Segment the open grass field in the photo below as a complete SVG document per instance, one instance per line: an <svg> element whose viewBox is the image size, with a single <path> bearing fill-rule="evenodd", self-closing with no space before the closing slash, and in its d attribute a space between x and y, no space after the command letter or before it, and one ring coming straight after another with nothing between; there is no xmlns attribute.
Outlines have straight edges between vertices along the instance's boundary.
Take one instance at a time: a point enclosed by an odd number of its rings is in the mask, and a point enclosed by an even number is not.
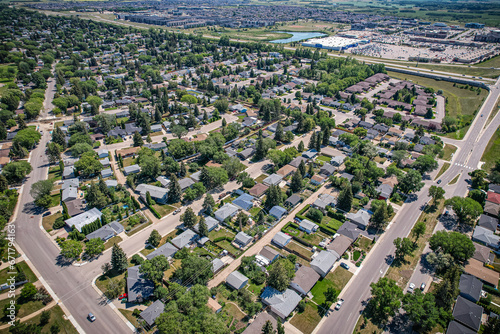
<svg viewBox="0 0 500 334"><path fill-rule="evenodd" d="M447 144L445 144L445 146L443 150L443 158L441 159L445 160L450 161L453 153L455 153L457 149L457 147L453 145Z"/></svg>
<svg viewBox="0 0 500 334"><path fill-rule="evenodd" d="M451 82L439 81L427 78L388 71L388 74L392 77L403 80L409 80L419 85L426 87L432 88L436 91L441 90L443 91L443 95L447 98L448 102L446 106L446 115L450 116L462 121L464 123L470 123L481 106L488 93L485 89L481 89L479 95L475 89L472 91L468 89L461 89L462 85L455 85ZM468 129L468 125L454 133L450 133L445 136L455 139L462 139Z"/></svg>
<svg viewBox="0 0 500 334"><path fill-rule="evenodd" d="M450 167L450 163L446 162L445 162L436 176L435 179L438 179L441 175L445 173L448 168Z"/></svg>
<svg viewBox="0 0 500 334"><path fill-rule="evenodd" d="M311 302L307 302L305 310L301 313L296 313L290 321L291 324L305 334L309 334L313 332L313 331L321 320L321 317L319 313L318 306Z"/></svg>
<svg viewBox="0 0 500 334"><path fill-rule="evenodd" d="M496 160L500 159L500 129L497 129L492 137L489 142L485 150L481 159L484 163L482 167L483 170L488 171L494 166Z"/></svg>
<svg viewBox="0 0 500 334"><path fill-rule="evenodd" d="M462 65L426 64L419 63L417 67L417 63L411 63L408 65L410 69L415 68L419 68L428 69L436 71L448 72L463 75L480 77L487 78L497 78L500 74L500 70L495 69L491 69L488 67L470 66L470 67Z"/></svg>

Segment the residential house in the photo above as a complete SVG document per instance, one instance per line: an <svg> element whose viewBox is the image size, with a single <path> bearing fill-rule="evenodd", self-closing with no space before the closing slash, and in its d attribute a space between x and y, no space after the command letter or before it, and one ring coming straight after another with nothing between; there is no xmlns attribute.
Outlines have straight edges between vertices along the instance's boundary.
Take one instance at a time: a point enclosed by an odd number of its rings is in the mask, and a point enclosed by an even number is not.
<svg viewBox="0 0 500 334"><path fill-rule="evenodd" d="M226 204L216 211L215 211L214 215L216 219L220 222L223 222L225 219L230 218L236 215L239 209L234 205L230 203L226 203Z"/></svg>
<svg viewBox="0 0 500 334"><path fill-rule="evenodd" d="M271 312L275 314L283 319L287 318L296 307L301 300L301 297L294 291L290 289L286 289L285 291L281 292L269 286L267 286L261 295L261 299L264 304L270 307Z"/></svg>
<svg viewBox="0 0 500 334"><path fill-rule="evenodd" d="M354 240L344 235L340 234L331 242L328 244L327 249L333 251L340 256L342 256L345 252L351 245L354 241Z"/></svg>
<svg viewBox="0 0 500 334"><path fill-rule="evenodd" d="M155 125L151 125L150 128L151 132L161 132L162 130L162 124L153 124Z"/></svg>
<svg viewBox="0 0 500 334"><path fill-rule="evenodd" d="M319 174L316 174L312 176L310 180L311 184L316 185L316 186L319 185L323 184L325 181L325 177L324 177Z"/></svg>
<svg viewBox="0 0 500 334"><path fill-rule="evenodd" d="M280 253L273 248L269 246L265 246L259 253L259 256L264 257L267 261L270 264L280 257Z"/></svg>
<svg viewBox="0 0 500 334"><path fill-rule="evenodd" d="M128 275L126 280L127 282L127 288L128 302L140 303L150 298L153 294L155 288L154 283L150 280L146 279L145 275L140 272L140 265L129 267L127 270Z"/></svg>
<svg viewBox="0 0 500 334"><path fill-rule="evenodd" d="M475 252L472 258L485 264L490 264L494 259L494 255L489 247L484 246L480 244L473 242L473 244L475 248Z"/></svg>
<svg viewBox="0 0 500 334"><path fill-rule="evenodd" d="M141 170L138 164L134 164L134 165L124 167L124 175L127 176L127 175L139 173Z"/></svg>
<svg viewBox="0 0 500 334"><path fill-rule="evenodd" d="M484 212L494 217L498 217L500 212L500 194L490 191L488 191L486 200L484 208Z"/></svg>
<svg viewBox="0 0 500 334"><path fill-rule="evenodd" d="M338 234L343 235L353 240L354 241L356 241L361 233L361 231L357 226L357 225L351 222L345 222L337 231Z"/></svg>
<svg viewBox="0 0 500 334"><path fill-rule="evenodd" d="M272 240L272 242L276 245L281 248L286 247L288 244L292 239L292 237L280 231L277 233L276 233Z"/></svg>
<svg viewBox="0 0 500 334"><path fill-rule="evenodd" d="M460 292L460 296L473 302L474 303L478 302L481 297L481 293L483 284L479 279L471 275L466 274L462 274L460 278L459 287Z"/></svg>
<svg viewBox="0 0 500 334"><path fill-rule="evenodd" d="M241 248L243 248L245 247L252 242L254 238L250 236L244 232L241 231L236 235L234 240L232 241L235 243Z"/></svg>
<svg viewBox="0 0 500 334"><path fill-rule="evenodd" d="M157 143L147 143L142 146L150 149L154 151L159 151L163 150L167 148L167 146L164 142L161 142Z"/></svg>
<svg viewBox="0 0 500 334"><path fill-rule="evenodd" d="M78 189L75 187L66 187L66 188L62 190L61 200L62 202L66 202L74 200L78 197Z"/></svg>
<svg viewBox="0 0 500 334"><path fill-rule="evenodd" d="M226 277L226 284L230 286L232 288L236 290L240 290L242 288L247 284L249 279L244 275L238 271L234 271Z"/></svg>
<svg viewBox="0 0 500 334"><path fill-rule="evenodd" d="M281 175L276 174L272 174L263 180L263 183L268 186L275 185L279 185L281 182L283 178Z"/></svg>
<svg viewBox="0 0 500 334"><path fill-rule="evenodd" d="M387 184L382 183L374 190L379 193L378 198L378 199L385 200L389 199L393 191L393 187L389 184Z"/></svg>
<svg viewBox="0 0 500 334"><path fill-rule="evenodd" d="M75 200L65 202L67 208L68 216L73 217L82 213L85 212L86 207L87 206L83 204L83 200L81 199L73 199Z"/></svg>
<svg viewBox="0 0 500 334"><path fill-rule="evenodd" d="M465 273L467 273L478 278L484 283L488 284L496 288L498 284L500 277L499 273L491 269L484 266L483 262L479 261L475 259L470 258L464 268Z"/></svg>
<svg viewBox="0 0 500 334"><path fill-rule="evenodd" d="M207 306L216 313L220 313L222 310L222 306L214 299L210 297L207 302Z"/></svg>
<svg viewBox="0 0 500 334"><path fill-rule="evenodd" d="M105 159L100 159L99 161L103 167L109 167L110 165L110 163L109 158L103 158Z"/></svg>
<svg viewBox="0 0 500 334"><path fill-rule="evenodd" d="M283 178L285 178L291 175L296 172L297 168L294 167L290 165L286 165L282 167L275 173L281 176Z"/></svg>
<svg viewBox="0 0 500 334"><path fill-rule="evenodd" d="M102 178L108 178L113 176L113 173L111 169L110 168L106 168L108 169L101 170L101 174Z"/></svg>
<svg viewBox="0 0 500 334"><path fill-rule="evenodd" d="M319 227L318 225L306 219L304 219L300 222L299 227L299 229L309 234L316 232Z"/></svg>
<svg viewBox="0 0 500 334"><path fill-rule="evenodd" d="M67 219L65 222L68 227L72 228L72 227L76 228L79 232L82 232L82 227L101 219L102 214L97 208L93 208L89 210L71 218Z"/></svg>
<svg viewBox="0 0 500 334"><path fill-rule="evenodd" d="M298 168L301 162L307 163L307 159L301 156L295 158L288 164L296 168Z"/></svg>
<svg viewBox="0 0 500 334"><path fill-rule="evenodd" d="M258 199L260 199L266 192L269 187L261 183L257 183L249 190L249 194L253 196Z"/></svg>
<svg viewBox="0 0 500 334"><path fill-rule="evenodd" d="M454 320L471 329L478 333L481 325L481 321L483 312L483 308L480 306L460 296L459 295L456 302L452 313Z"/></svg>
<svg viewBox="0 0 500 334"><path fill-rule="evenodd" d="M472 236L472 240L483 244L496 250L500 247L500 236L496 235L493 231L490 230L480 226L476 226L476 227Z"/></svg>
<svg viewBox="0 0 500 334"><path fill-rule="evenodd" d="M479 219L478 224L481 227L490 230L494 232L497 230L499 221L498 220L497 218L482 214Z"/></svg>
<svg viewBox="0 0 500 334"><path fill-rule="evenodd" d="M249 210L253 207L253 202L255 199L254 197L248 194L244 193L243 194L239 196L239 197L232 201L233 204L239 207L244 210L248 211Z"/></svg>
<svg viewBox="0 0 500 334"><path fill-rule="evenodd" d="M214 274L214 275L218 272L225 266L224 262L220 259L219 258L215 258L211 263L212 263L212 271Z"/></svg>
<svg viewBox="0 0 500 334"><path fill-rule="evenodd" d="M179 250L170 243L168 242L157 248L152 252L145 257L149 260L150 260L155 257L161 255L165 256L168 260L171 260L175 254L175 253Z"/></svg>
<svg viewBox="0 0 500 334"><path fill-rule="evenodd" d="M181 189L181 191L185 191L188 188L192 187L195 183L191 178L187 177L178 181L179 185Z"/></svg>
<svg viewBox="0 0 500 334"><path fill-rule="evenodd" d="M295 194L294 194L288 198L285 202L284 205L289 208L293 208L297 205L302 201L302 198L299 196Z"/></svg>
<svg viewBox="0 0 500 334"><path fill-rule="evenodd" d="M477 332L472 330L469 328L463 325L458 322L453 320L453 321L450 322L447 329L446 334L476 334Z"/></svg>
<svg viewBox="0 0 500 334"><path fill-rule="evenodd" d="M321 168L319 174L326 178L332 175L337 169L337 168L329 163L325 163Z"/></svg>
<svg viewBox="0 0 500 334"><path fill-rule="evenodd" d="M309 160L313 160L318 154L318 151L314 149L311 149L307 151L302 153L302 157L303 157Z"/></svg>
<svg viewBox="0 0 500 334"><path fill-rule="evenodd" d="M347 219L358 226L360 229L365 230L369 224L371 216L371 215L367 210L361 209L357 211L359 212L353 213L348 213L346 216Z"/></svg>
<svg viewBox="0 0 500 334"><path fill-rule="evenodd" d="M244 330L242 334L261 334L263 326L265 325L267 321L271 322L273 326L273 328L277 328L277 320L272 316L268 313L264 311L258 314L254 321L250 323L248 327Z"/></svg>
<svg viewBox="0 0 500 334"><path fill-rule="evenodd" d="M256 150L252 147L249 147L238 153L237 152L238 158L239 156L242 160L246 160L248 159L254 155Z"/></svg>
<svg viewBox="0 0 500 334"><path fill-rule="evenodd" d="M185 247L189 248L190 247L199 239L199 235L197 234L193 231L189 229L188 229L173 239L171 241L172 244L179 249L181 249Z"/></svg>
<svg viewBox="0 0 500 334"><path fill-rule="evenodd" d="M101 240L106 241L119 234L123 232L125 227L116 221L110 223L105 225L93 232L90 233L85 237L89 240L96 238L100 238Z"/></svg>
<svg viewBox="0 0 500 334"><path fill-rule="evenodd" d="M320 210L324 213L325 213L328 206L332 206L333 207L336 203L336 199L334 196L327 194L320 194L313 204L311 205L315 208Z"/></svg>
<svg viewBox="0 0 500 334"><path fill-rule="evenodd" d="M208 232L212 231L213 230L219 225L219 221L209 216L208 215L205 219L205 223L207 227ZM193 228L197 233L199 232L198 227L199 229L199 224L196 224Z"/></svg>
<svg viewBox="0 0 500 334"><path fill-rule="evenodd" d="M329 250L330 251L322 251L317 254L311 262L311 266L321 277L325 277L333 267L335 263L340 257L338 254L333 251Z"/></svg>
<svg viewBox="0 0 500 334"><path fill-rule="evenodd" d="M118 182L115 180L105 180L105 183L108 188L116 188L118 186Z"/></svg>
<svg viewBox="0 0 500 334"><path fill-rule="evenodd" d="M146 203L147 203L147 193L149 193L152 199L156 202L161 204L165 204L167 202L168 198L168 189L147 184L140 184L136 187L135 192L140 194L141 199Z"/></svg>
<svg viewBox="0 0 500 334"><path fill-rule="evenodd" d="M101 149L97 151L98 155L99 158L101 159L109 157L109 154L107 150L105 149Z"/></svg>
<svg viewBox="0 0 500 334"><path fill-rule="evenodd" d="M156 301L140 313L140 317L144 320L149 327L153 326L155 322L155 321L160 315L160 314L164 312L165 306L162 302L161 300L156 300Z"/></svg>
<svg viewBox="0 0 500 334"><path fill-rule="evenodd" d="M313 268L303 265L295 272L295 276L291 283L290 282L290 287L302 296L306 296L320 278L321 277Z"/></svg>
<svg viewBox="0 0 500 334"><path fill-rule="evenodd" d="M274 217L279 220L280 219L287 214L287 210L284 208L280 206L273 206L269 212L269 216L270 215Z"/></svg>
<svg viewBox="0 0 500 334"><path fill-rule="evenodd" d="M75 177L74 170L75 172L74 166L65 166L63 170L62 179L68 179L73 178Z"/></svg>
<svg viewBox="0 0 500 334"><path fill-rule="evenodd" d="M344 172L338 176L340 177L338 178L344 178L348 180L350 183L354 177L354 175Z"/></svg>

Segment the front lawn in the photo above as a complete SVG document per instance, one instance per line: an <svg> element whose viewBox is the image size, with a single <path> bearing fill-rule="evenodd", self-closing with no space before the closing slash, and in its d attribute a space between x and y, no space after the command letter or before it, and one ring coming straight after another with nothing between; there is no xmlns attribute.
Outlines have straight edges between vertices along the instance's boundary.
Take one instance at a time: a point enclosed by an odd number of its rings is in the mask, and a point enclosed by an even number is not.
<svg viewBox="0 0 500 334"><path fill-rule="evenodd" d="M367 253L370 251L373 245L373 241L363 236L361 236L358 240L357 242L360 249L365 251Z"/></svg>
<svg viewBox="0 0 500 334"><path fill-rule="evenodd" d="M53 230L53 225L57 218L58 218L62 216L62 214L61 212L57 212L51 215L47 216L46 216L42 218L42 225L47 232L49 232Z"/></svg>
<svg viewBox="0 0 500 334"><path fill-rule="evenodd" d="M120 281L124 280L127 272L126 270L122 273L118 273L113 270L110 270L107 275L102 275L97 278L95 282L96 285L102 293L106 293L108 284L111 279L116 279ZM123 284L123 287L121 292L119 293L121 294L125 292L125 284Z"/></svg>
<svg viewBox="0 0 500 334"><path fill-rule="evenodd" d="M118 309L122 314L133 326L137 328L140 327L140 322L139 324L138 318L133 315L133 311L122 309Z"/></svg>
<svg viewBox="0 0 500 334"><path fill-rule="evenodd" d="M307 302L305 310L301 313L296 313L290 321L291 324L305 334L309 334L313 332L313 331L321 320L321 317L319 313L318 306L311 302Z"/></svg>
<svg viewBox="0 0 500 334"><path fill-rule="evenodd" d="M443 151L443 155L442 159L448 161L450 161L453 153L455 153L457 149L457 147L453 145L447 144L445 144Z"/></svg>
<svg viewBox="0 0 500 334"><path fill-rule="evenodd" d="M254 180L258 183L263 183L263 180L267 178L270 175L264 174L262 174Z"/></svg>
<svg viewBox="0 0 500 334"><path fill-rule="evenodd" d="M324 294L330 287L335 288L335 284L330 280L327 278L328 274L327 277L323 278L320 279L314 286L311 290L311 294L313 295L313 301L319 305L323 304L326 300Z"/></svg>
<svg viewBox="0 0 500 334"><path fill-rule="evenodd" d="M60 205L61 201L61 194L59 191L57 194L51 195L51 200L50 207L54 207Z"/></svg>
<svg viewBox="0 0 500 334"><path fill-rule="evenodd" d="M212 230L208 235L209 239L213 241L214 240L221 237L228 237L232 239L235 237L235 234L232 232L224 228L220 228L218 231Z"/></svg>
<svg viewBox="0 0 500 334"><path fill-rule="evenodd" d="M119 244L122 240L123 239L119 236L115 236L106 241L105 246L105 250L110 248L115 244Z"/></svg>
<svg viewBox="0 0 500 334"><path fill-rule="evenodd" d="M168 205L155 204L153 207L160 215L162 218L174 211L176 208L172 206Z"/></svg>
<svg viewBox="0 0 500 334"><path fill-rule="evenodd" d="M19 272L23 272L25 275L27 280L32 283L33 283L39 280L36 276L26 263L25 261L22 261L16 264L15 265L16 270L19 274ZM16 275L17 274L13 274L9 267L5 268L0 271L0 284L6 283L9 278Z"/></svg>
<svg viewBox="0 0 500 334"><path fill-rule="evenodd" d="M242 252L240 251L242 250L238 249L231 244L232 243L226 240L224 240L216 243L218 246L226 250L235 256L237 256Z"/></svg>
<svg viewBox="0 0 500 334"><path fill-rule="evenodd" d="M335 271L329 273L326 277L328 279L333 282L334 287L338 290L341 291L347 284L353 275L352 273L339 266L334 270Z"/></svg>
<svg viewBox="0 0 500 334"><path fill-rule="evenodd" d="M54 181L61 180L62 176L59 166L54 166L56 167L51 167L49 170L48 179L53 179Z"/></svg>

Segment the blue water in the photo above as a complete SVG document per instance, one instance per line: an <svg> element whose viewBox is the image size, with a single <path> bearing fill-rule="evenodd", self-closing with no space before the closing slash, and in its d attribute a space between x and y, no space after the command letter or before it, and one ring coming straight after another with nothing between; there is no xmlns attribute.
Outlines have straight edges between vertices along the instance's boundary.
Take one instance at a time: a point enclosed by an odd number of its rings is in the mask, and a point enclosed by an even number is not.
<svg viewBox="0 0 500 334"><path fill-rule="evenodd" d="M281 44L295 42L310 39L312 38L326 36L326 34L314 32L295 32L279 31L275 31L273 32L279 33L283 33L292 34L293 36L289 38L285 39L281 39L272 41L269 42L273 43L277 43Z"/></svg>
<svg viewBox="0 0 500 334"><path fill-rule="evenodd" d="M123 205L123 209L128 209L128 205Z"/></svg>

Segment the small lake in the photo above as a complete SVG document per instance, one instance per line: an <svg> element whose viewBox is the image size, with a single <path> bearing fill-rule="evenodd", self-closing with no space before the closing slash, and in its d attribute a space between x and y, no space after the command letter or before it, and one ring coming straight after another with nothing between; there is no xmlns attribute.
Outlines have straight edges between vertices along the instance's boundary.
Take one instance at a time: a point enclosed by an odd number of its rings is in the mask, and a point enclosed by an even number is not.
<svg viewBox="0 0 500 334"><path fill-rule="evenodd" d="M293 36L289 38L285 39L281 39L270 41L272 43L284 44L294 42L305 40L317 37L320 37L327 36L326 34L315 32L300 32L278 31L273 31L276 33L281 33L292 34Z"/></svg>

